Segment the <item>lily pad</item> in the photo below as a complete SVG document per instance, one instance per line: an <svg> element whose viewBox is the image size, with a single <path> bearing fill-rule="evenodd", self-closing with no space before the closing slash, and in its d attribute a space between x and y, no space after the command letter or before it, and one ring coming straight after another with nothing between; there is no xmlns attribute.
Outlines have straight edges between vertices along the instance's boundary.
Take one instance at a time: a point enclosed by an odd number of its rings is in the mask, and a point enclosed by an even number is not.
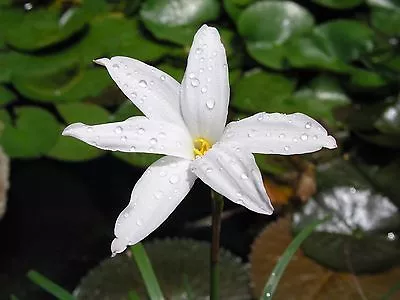
<svg viewBox="0 0 400 300"><path fill-rule="evenodd" d="M21 50L29 51L38 50L61 42L65 40L82 29L86 23L87 17L82 9L72 7L60 15L60 11L53 9L38 9L25 14L22 20L12 28L7 31L6 38L6 42L12 46Z"/></svg>
<svg viewBox="0 0 400 300"><path fill-rule="evenodd" d="M263 111L269 112L276 111L276 103L279 103L290 96L293 92L295 87L295 83L293 80L289 79L282 75L270 73L257 69L255 69L248 72L236 82L233 92L233 97L231 102L231 106L241 111L253 113Z"/></svg>
<svg viewBox="0 0 400 300"><path fill-rule="evenodd" d="M11 91L4 86L0 85L0 106L4 106L16 99L16 95Z"/></svg>
<svg viewBox="0 0 400 300"><path fill-rule="evenodd" d="M353 8L363 3L363 0L313 0L313 2L317 3L323 6L334 9L346 9Z"/></svg>
<svg viewBox="0 0 400 300"><path fill-rule="evenodd" d="M260 63L272 68L280 69L285 67L284 63L285 53L285 44L291 39L311 31L314 24L313 16L303 7L293 2L287 1L261 1L248 6L241 14L238 21L238 28L241 35L245 39L248 51L251 56Z"/></svg>
<svg viewBox="0 0 400 300"><path fill-rule="evenodd" d="M47 111L37 107L24 106L16 109L15 112L16 117L15 126L10 123L6 125L2 135L0 138L0 142L7 154L12 158L34 158L46 154L56 143L60 133L59 124L55 118Z"/></svg>
<svg viewBox="0 0 400 300"><path fill-rule="evenodd" d="M167 239L145 243L146 252L149 257L163 293L166 299L204 299L209 297L209 243L182 239ZM82 279L81 283L74 293L77 299L128 299L128 292L134 290L142 300L147 298L146 289L138 269L132 258L122 254L114 258L107 259L89 273L86 277ZM246 269L239 259L222 248L220 254L220 299L250 299L248 284L248 277ZM191 290L191 295L188 295L187 289ZM170 276L172 271L175 276Z"/></svg>
<svg viewBox="0 0 400 300"><path fill-rule="evenodd" d="M352 69L347 64L360 58L361 56L372 52L374 48L373 39L373 31L367 26L359 22L351 20L335 20L320 25L314 28L310 35L294 40L288 47L288 59L291 64L296 67L314 67L341 72L347 72Z"/></svg>
<svg viewBox="0 0 400 300"><path fill-rule="evenodd" d="M400 221L398 209L388 197L375 190L371 183L350 163L342 160L337 160L328 164L319 166L317 172L318 192L314 199L310 201L297 213L293 217L293 226L294 232L298 232L307 224L316 218L321 219L330 214L331 219L317 227L315 232L304 242L302 248L306 255L320 263L336 270L360 273L365 272L374 272L390 268L400 262L400 245L398 240L390 238L396 231L400 230Z"/></svg>
<svg viewBox="0 0 400 300"><path fill-rule="evenodd" d="M143 4L140 11L140 15L147 29L151 31L156 38L168 41L182 45L188 45L192 42L193 36L201 24L217 19L220 11L219 2L215 0L146 0Z"/></svg>
<svg viewBox="0 0 400 300"><path fill-rule="evenodd" d="M106 71L101 68L93 68L85 69L74 68L64 70L51 75L41 77L31 76L19 76L13 78L13 84L18 91L27 98L30 99L46 102L60 103L71 102L77 102L90 97L95 97L101 94L112 83Z"/></svg>

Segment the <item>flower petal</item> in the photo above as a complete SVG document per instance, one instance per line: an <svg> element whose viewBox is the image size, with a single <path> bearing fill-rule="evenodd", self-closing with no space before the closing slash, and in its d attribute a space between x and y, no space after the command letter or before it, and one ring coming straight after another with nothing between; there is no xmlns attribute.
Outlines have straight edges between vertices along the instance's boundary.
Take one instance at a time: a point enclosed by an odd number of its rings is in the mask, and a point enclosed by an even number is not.
<svg viewBox="0 0 400 300"><path fill-rule="evenodd" d="M189 54L187 66L182 84L181 105L181 109L183 117L193 137L202 137L208 139L213 143L217 141L221 136L226 122L229 100L229 88L228 69L226 55L224 47L221 42L218 31L214 28L203 25L196 34Z"/></svg>
<svg viewBox="0 0 400 300"><path fill-rule="evenodd" d="M139 117L133 117L121 122L110 123L97 125L86 125L82 123L74 123L65 128L62 134L68 136L72 136L100 149L127 152L135 152L154 153L170 155L189 159L193 159L193 145L191 137L186 128L162 121L150 120L147 117L141 116Z"/></svg>
<svg viewBox="0 0 400 300"><path fill-rule="evenodd" d="M244 149L239 148L237 145L228 143L218 143L213 146L205 155L193 161L191 169L199 178L217 192L223 195L234 202L244 206L253 211L265 214L272 214L273 208L269 198L265 190L259 168L257 166L253 155Z"/></svg>
<svg viewBox="0 0 400 300"><path fill-rule="evenodd" d="M197 177L191 172L189 168L191 161L170 156L166 156L153 163L146 171L136 184L132 192L130 203L121 213L116 222L114 233L116 237L113 241L111 247L112 254L120 253L125 250L127 246L135 244L142 240L164 222L187 194L193 185Z"/></svg>
<svg viewBox="0 0 400 300"><path fill-rule="evenodd" d="M95 62L106 67L111 77L126 96L149 118L161 120L182 125L183 121L180 113L179 100L180 84L170 76L162 71L157 69L137 60L127 57L117 56L110 59L106 58L97 59Z"/></svg>
<svg viewBox="0 0 400 300"><path fill-rule="evenodd" d="M223 141L236 142L242 145L246 145L246 149L254 153L277 154L287 155L313 152L319 150L323 147L331 149L338 147L333 136L328 135L326 130L315 120L301 113L296 113L287 115L278 113L259 113L239 121L228 124L222 138Z"/></svg>

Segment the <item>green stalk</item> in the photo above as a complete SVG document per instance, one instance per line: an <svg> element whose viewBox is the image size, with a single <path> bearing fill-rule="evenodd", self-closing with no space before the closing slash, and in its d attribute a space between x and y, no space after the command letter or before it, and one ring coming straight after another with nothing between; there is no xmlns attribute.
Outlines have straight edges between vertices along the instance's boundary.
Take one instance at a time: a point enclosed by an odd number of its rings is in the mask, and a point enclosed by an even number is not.
<svg viewBox="0 0 400 300"><path fill-rule="evenodd" d="M221 221L221 217L224 203L223 196L212 190L211 192L212 204L212 239L210 261L210 300L219 300L219 260L220 238Z"/></svg>

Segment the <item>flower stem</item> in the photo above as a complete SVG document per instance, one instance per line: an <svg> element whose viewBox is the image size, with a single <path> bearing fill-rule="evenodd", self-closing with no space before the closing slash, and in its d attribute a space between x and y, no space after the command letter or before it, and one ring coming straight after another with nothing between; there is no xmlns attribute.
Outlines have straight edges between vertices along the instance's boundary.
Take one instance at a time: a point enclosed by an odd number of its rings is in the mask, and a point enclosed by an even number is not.
<svg viewBox="0 0 400 300"><path fill-rule="evenodd" d="M221 218L224 203L223 196L212 190L211 192L212 204L212 239L210 261L210 300L219 300L219 256L220 240Z"/></svg>

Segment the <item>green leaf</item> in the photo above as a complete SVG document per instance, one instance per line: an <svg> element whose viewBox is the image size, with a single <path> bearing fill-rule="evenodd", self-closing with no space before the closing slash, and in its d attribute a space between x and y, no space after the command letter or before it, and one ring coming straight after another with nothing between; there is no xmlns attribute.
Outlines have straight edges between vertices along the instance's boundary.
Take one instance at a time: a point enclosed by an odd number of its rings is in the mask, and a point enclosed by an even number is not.
<svg viewBox="0 0 400 300"><path fill-rule="evenodd" d="M15 110L16 119L15 126L11 124L6 124L4 131L0 139L0 141L6 153L13 158L31 158L38 157L48 152L56 143L60 133L59 125L54 116L41 108L25 106L24 107L20 107Z"/></svg>
<svg viewBox="0 0 400 300"><path fill-rule="evenodd" d="M241 14L238 21L238 27L240 35L245 39L248 51L251 56L260 63L272 68L280 69L285 67L284 61L285 55L285 44L291 39L311 31L314 21L313 17L307 10L295 3L288 1L261 1L253 4L246 8Z"/></svg>
<svg viewBox="0 0 400 300"><path fill-rule="evenodd" d="M164 298L161 290L150 261L145 249L141 243L137 243L137 244L131 247L130 250L143 278L145 284L147 289L147 291L151 300L156 300Z"/></svg>
<svg viewBox="0 0 400 300"><path fill-rule="evenodd" d="M364 1L362 0L314 0L312 1L321 5L334 9L347 9L355 7L359 5Z"/></svg>
<svg viewBox="0 0 400 300"><path fill-rule="evenodd" d="M116 152L112 152L112 155L123 161L128 163L136 167L142 168L146 168L156 161L162 157L162 155L145 153L136 153Z"/></svg>
<svg viewBox="0 0 400 300"><path fill-rule="evenodd" d="M11 91L4 86L0 85L0 106L4 106L13 101L16 99L16 95Z"/></svg>
<svg viewBox="0 0 400 300"><path fill-rule="evenodd" d="M238 110L253 113L263 111L269 112L274 110L276 107L275 103L279 103L290 96L294 90L295 86L295 82L281 75L269 73L256 69L246 73L236 84L233 91L233 97L231 105Z"/></svg>
<svg viewBox="0 0 400 300"><path fill-rule="evenodd" d="M363 69L354 68L351 72L351 74L350 83L356 87L361 89L362 88L370 88L372 89L382 87L388 84L388 82L378 73L371 71Z"/></svg>
<svg viewBox="0 0 400 300"><path fill-rule="evenodd" d="M219 2L215 0L146 0L142 6L140 11L140 15L147 29L149 29L157 39L165 40L182 45L189 45L191 42L195 33L201 24L217 19L219 15Z"/></svg>
<svg viewBox="0 0 400 300"><path fill-rule="evenodd" d="M371 6L376 7L380 7L390 9L400 9L400 1L398 0L366 0L367 3Z"/></svg>
<svg viewBox="0 0 400 300"><path fill-rule="evenodd" d="M128 294L128 300L140 300L140 298L138 294L134 291L130 291Z"/></svg>
<svg viewBox="0 0 400 300"><path fill-rule="evenodd" d="M370 16L372 25L375 28L381 33L386 34L390 36L395 36L399 34L400 22L400 8L397 10L393 10L382 8L374 8L372 11Z"/></svg>
<svg viewBox="0 0 400 300"><path fill-rule="evenodd" d="M47 154L48 157L66 161L83 161L93 159L105 154L105 152L74 138L62 136L60 135L56 144ZM108 122L110 118L108 111L100 107L93 104L83 103L73 103L69 104L65 104L57 105L57 110L66 122L68 124L78 122L82 122L90 124L99 124ZM60 129L62 130L64 126Z"/></svg>
<svg viewBox="0 0 400 300"><path fill-rule="evenodd" d="M72 36L74 34L81 30L86 23L86 16L83 10L74 7L67 10L61 16L59 11L51 9L40 9L25 13L23 19L12 28L9 29L6 34L6 42L16 48L27 51L38 50L61 42Z"/></svg>
<svg viewBox="0 0 400 300"><path fill-rule="evenodd" d="M181 81L182 83L183 76L185 71L184 68L182 68L176 67L170 64L163 63L163 64L158 65L157 68L158 68L171 76L180 83Z"/></svg>
<svg viewBox="0 0 400 300"><path fill-rule="evenodd" d="M303 228L295 237L291 242L284 252L280 257L264 287L263 293L260 299L265 300L269 300L273 298L275 291L284 272L287 266L290 262L293 256L302 243L314 230L317 226L325 222L326 218L321 220L316 220L312 222Z"/></svg>
<svg viewBox="0 0 400 300"><path fill-rule="evenodd" d="M341 72L347 72L352 69L346 64L358 59L363 55L370 53L373 49L373 33L371 29L365 25L356 21L348 20L336 20L325 23L314 28L312 32L309 36L300 38L292 41L288 47L288 57L290 64L296 67L314 67Z"/></svg>
<svg viewBox="0 0 400 300"><path fill-rule="evenodd" d="M60 286L56 284L46 277L39 273L33 270L31 270L27 273L27 277L33 282L52 295L58 299L63 300L74 300L75 298L70 293Z"/></svg>
<svg viewBox="0 0 400 300"><path fill-rule="evenodd" d="M16 89L24 96L30 99L46 102L62 103L69 102L78 102L86 98L99 96L107 87L109 87L112 83L106 71L102 68L78 69L75 68L71 69L67 69L62 72L58 72L54 74L41 77L25 76L13 77L13 83Z"/></svg>
<svg viewBox="0 0 400 300"><path fill-rule="evenodd" d="M112 121L115 122L120 121L124 121L129 118L135 116L143 116L143 113L129 100L127 100L123 103L122 103L114 113L112 117Z"/></svg>
<svg viewBox="0 0 400 300"><path fill-rule="evenodd" d="M294 215L293 221L294 231L297 232L306 226L316 217L320 219L327 215L332 215L332 219L317 227L315 232L304 242L302 248L306 255L320 263L340 271L363 272L372 272L389 268L400 262L400 242L389 238L388 233L395 232L400 229L400 220L397 208L388 197L375 190L374 186L352 165L348 161L337 160L327 164L319 166L317 173L318 192L314 199L309 201L300 211Z"/></svg>

